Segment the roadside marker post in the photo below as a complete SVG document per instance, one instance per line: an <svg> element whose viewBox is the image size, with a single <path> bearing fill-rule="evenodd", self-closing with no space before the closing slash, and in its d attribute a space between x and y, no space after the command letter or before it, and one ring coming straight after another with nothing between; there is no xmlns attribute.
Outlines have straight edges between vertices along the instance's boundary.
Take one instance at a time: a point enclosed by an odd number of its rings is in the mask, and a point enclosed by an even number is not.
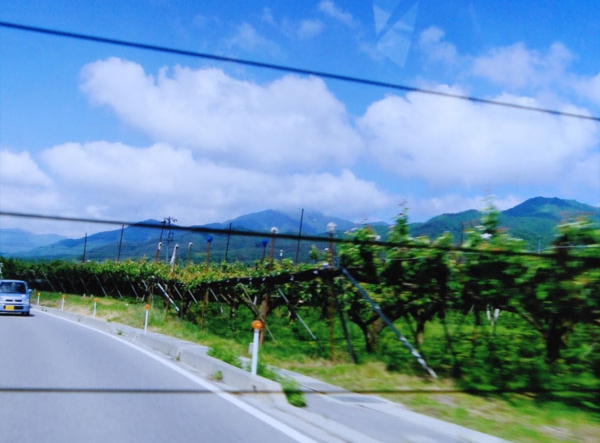
<svg viewBox="0 0 600 443"><path fill-rule="evenodd" d="M65 310L64 309L65 300L66 296L65 294L62 294L61 307L61 311Z"/></svg>
<svg viewBox="0 0 600 443"><path fill-rule="evenodd" d="M147 329L148 321L150 306L149 304L146 304L144 308L145 310L145 314L144 329L144 333L147 333Z"/></svg>
<svg viewBox="0 0 600 443"><path fill-rule="evenodd" d="M264 328L263 322L259 320L252 321L252 327L254 331L254 334L252 348L251 371L252 375L257 375L258 356L260 331Z"/></svg>
<svg viewBox="0 0 600 443"><path fill-rule="evenodd" d="M94 298L93 301L93 307L92 318L95 318L96 314L97 298Z"/></svg>
<svg viewBox="0 0 600 443"><path fill-rule="evenodd" d="M39 308L40 304L40 292L37 292L37 305Z"/></svg>

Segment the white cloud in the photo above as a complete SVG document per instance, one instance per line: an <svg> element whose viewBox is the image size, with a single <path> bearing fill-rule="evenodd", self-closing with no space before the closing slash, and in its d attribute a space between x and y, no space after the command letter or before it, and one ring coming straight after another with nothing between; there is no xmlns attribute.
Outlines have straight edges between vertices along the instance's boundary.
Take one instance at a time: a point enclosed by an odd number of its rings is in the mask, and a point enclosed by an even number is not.
<svg viewBox="0 0 600 443"><path fill-rule="evenodd" d="M445 33L442 29L433 26L424 30L419 36L419 47L424 53L428 61L442 63L449 65L453 65L457 62L458 54L456 47L451 43L444 41Z"/></svg>
<svg viewBox="0 0 600 443"><path fill-rule="evenodd" d="M356 219L358 214L379 213L394 205L398 198L371 182L361 179L350 168L363 150L361 137L352 126L344 107L319 79L288 76L264 85L234 80L218 69L197 70L175 67L170 78L165 68L155 77L149 75L137 64L117 59L111 59L87 65L82 72L82 89L96 105L110 105L123 121L142 129L157 140L154 144L142 148L116 142L65 143L46 149L33 158L27 153L1 152L2 191L11 191L10 201L3 199L3 209L22 211L28 206L46 214L117 220L139 220L174 215L183 224L198 224L218 221L267 208L290 209L308 208ZM86 228L87 233L104 228Z"/></svg>
<svg viewBox="0 0 600 443"><path fill-rule="evenodd" d="M51 185L51 179L40 170L28 152L15 153L5 149L0 151L0 187L10 186L21 187L45 187Z"/></svg>
<svg viewBox="0 0 600 443"><path fill-rule="evenodd" d="M298 28L297 34L300 39L307 39L312 38L321 33L324 27L323 23L318 20L302 20Z"/></svg>
<svg viewBox="0 0 600 443"><path fill-rule="evenodd" d="M224 45L228 48L234 48L241 49L248 52L259 53L266 53L272 55L277 55L280 51L279 46L274 42L261 35L252 25L244 22L236 27L234 35L224 41Z"/></svg>
<svg viewBox="0 0 600 443"><path fill-rule="evenodd" d="M289 75L265 85L236 80L217 69L194 70L178 66L173 68L171 77L165 68L155 77L146 74L138 64L118 59L113 58L88 64L82 71L82 89L94 103L109 106L124 120L158 140L188 147L197 154L230 164L267 170L288 166L295 170L316 170L326 165L347 166L353 162L362 149L361 139L352 126L344 106L328 90L324 82L317 78L301 78Z"/></svg>
<svg viewBox="0 0 600 443"><path fill-rule="evenodd" d="M5 211L25 213L53 213L51 210L61 205L60 195L55 188L52 179L43 171L37 165L28 152L16 153L5 149L0 151L0 208Z"/></svg>
<svg viewBox="0 0 600 443"><path fill-rule="evenodd" d="M201 29L205 29L216 26L221 26L221 22L219 18L213 16L209 17L201 14L197 14L192 19L193 26Z"/></svg>
<svg viewBox="0 0 600 443"><path fill-rule="evenodd" d="M94 103L109 106L123 119L153 137L159 143L143 150L126 147L85 145L85 152L71 153L68 144L54 149L65 157L96 165L96 170L70 179L70 184L95 180L122 155L128 166L139 162L141 174L121 173L111 183L114 188L130 189L141 207L152 207L157 198L165 204L168 195L179 195L168 204L178 212L195 213L194 219L214 214L212 221L266 207L308 207L350 216L372 208L371 214L393 209L398 202L397 188L416 185L447 192L437 199L423 198L417 205L422 216L474 207L473 192L520 187L519 195L525 187L564 189L567 196L575 192L581 195L598 185L594 169L589 164L598 141L598 130L592 122L411 93L405 97L389 96L372 104L354 127L343 105L328 90L323 80L285 76L266 85L237 80L217 69L164 68L154 77L134 63L114 58L89 64L82 71L82 88ZM388 184L389 192L357 177L362 165L375 163L399 177L398 183ZM460 57L452 46L442 45L429 53L445 63ZM432 28L421 36L423 46L443 43L443 31ZM534 98L505 94L493 98L535 107L540 103ZM439 86L441 91L459 95L465 92L457 87ZM97 208L114 207L117 201L98 202ZM53 167L58 170L64 163L58 156ZM565 112L586 112L563 105ZM514 197L500 197L513 203L518 203ZM176 177L163 171L178 171ZM458 198L460 188L467 190Z"/></svg>
<svg viewBox="0 0 600 443"><path fill-rule="evenodd" d="M322 0L318 5L318 10L328 16L340 22L346 26L350 28L354 27L355 25L354 19L350 13L344 11L337 6L336 6L334 2L330 0Z"/></svg>
<svg viewBox="0 0 600 443"><path fill-rule="evenodd" d="M364 135L370 139L370 149L382 166L403 178L423 180L433 186L464 186L468 189L510 185L553 184L564 180L575 164L587 161L598 142L598 129L593 122L569 118L483 105L452 99L443 99L410 92L406 98L390 96L371 105L360 122ZM535 100L504 95L497 99L535 106ZM445 92L462 94L457 88L444 88ZM583 112L565 106L564 111Z"/></svg>
<svg viewBox="0 0 600 443"><path fill-rule="evenodd" d="M176 65L151 74L138 64L113 57L86 65L81 72L81 89L93 104L110 108L124 123L137 128L154 141L144 148L104 141L60 144L34 157L25 152L0 151L0 179L2 207L17 211L24 206L38 207L40 212L108 219L131 220L176 216L181 224L198 224L223 220L266 208L296 210L304 207L359 220L395 210L402 197L407 198L410 219L423 220L440 213L482 208L484 191L501 192L495 203L501 210L514 206L541 189L563 198L579 198L600 190L599 128L594 122L412 93L402 97L390 95L371 104L363 116L355 121L321 79L287 75L267 83L239 80L218 69L193 69ZM419 46L428 61L455 69L461 81L485 78L502 89L517 88L517 92L489 96L500 101L547 107L539 90L576 91L587 100L600 103L600 77L574 76L567 71L573 55L559 43L539 52L520 44L495 49L480 57L462 56L439 28L432 27L420 34ZM323 31L320 21L278 23L269 10L264 10L262 20L289 32L289 38L309 38ZM229 44L255 51L268 44L251 26L244 24ZM331 1L320 2L320 12L348 19ZM551 98L564 111L586 113L558 95ZM465 93L459 86L432 86L453 94ZM365 180L363 174L370 174L374 181Z"/></svg>
<svg viewBox="0 0 600 443"><path fill-rule="evenodd" d="M493 48L484 54L478 55L461 54L455 45L445 40L445 31L432 25L419 34L418 46L426 63L430 64L434 63L445 68L451 68L461 81L468 79L483 79L494 85L516 93L526 92L550 100L554 106L558 96L573 89L589 100L600 103L600 93L597 92L600 81L596 78L576 77L569 70L573 61L578 58L562 42L555 42L544 49L531 48L521 41L511 45Z"/></svg>
<svg viewBox="0 0 600 443"><path fill-rule="evenodd" d="M398 197L386 192L382 192L375 183L370 182L359 179L350 170L345 170L338 176L326 173L321 174L297 175L290 177L288 184L289 192L285 194L283 205L286 201L293 207L297 207L303 204L309 207L318 209L326 213L333 213L352 218L361 213L367 208L371 208L370 213L388 209L397 203Z"/></svg>
<svg viewBox="0 0 600 443"><path fill-rule="evenodd" d="M579 78L573 81L573 89L577 92L579 96L597 105L600 105L600 72L596 76L584 78L586 77Z"/></svg>
<svg viewBox="0 0 600 443"><path fill-rule="evenodd" d="M275 25L276 21L271 9L267 7L264 7L261 16L261 20L271 25Z"/></svg>
<svg viewBox="0 0 600 443"><path fill-rule="evenodd" d="M473 74L486 79L501 86L516 88L545 86L555 82L564 82L566 71L574 57L568 49L561 43L553 43L545 53L527 48L525 44L520 42L510 46L493 49L488 55L475 58L473 65Z"/></svg>
<svg viewBox="0 0 600 443"><path fill-rule="evenodd" d="M584 201L593 205L600 206L600 153L592 153L588 156L578 159L566 173L564 178L557 183L559 191L559 195L570 196L577 199L580 196L587 195Z"/></svg>
<svg viewBox="0 0 600 443"><path fill-rule="evenodd" d="M189 151L176 151L166 144L157 144L145 149L139 149L119 143L112 143L102 141L84 144L70 143L57 146L42 152L41 159L55 178L55 180L79 193L87 194L96 190L101 190L118 201L124 195L134 194L151 198L159 194L168 195L176 194L179 187L185 184L185 177L196 172L193 168L194 161Z"/></svg>
<svg viewBox="0 0 600 443"><path fill-rule="evenodd" d="M292 40L305 40L313 38L318 35L321 34L324 28L324 24L319 19L310 19L296 20L286 19L278 20L273 13L270 8L264 8L260 20L269 25L289 39Z"/></svg>
<svg viewBox="0 0 600 443"><path fill-rule="evenodd" d="M176 216L182 224L190 225L217 221L268 208L286 209L311 208L352 218L366 210L376 212L386 208L396 199L372 183L359 179L351 171L343 171L338 174L323 173L294 174L261 172L239 167L228 166L205 160L195 160L191 151L161 143L145 148L138 148L122 144L100 141L86 144L71 143L60 145L44 151L41 158L45 167L63 193L61 213L85 209L85 216L94 218L136 220L161 217L166 213Z"/></svg>

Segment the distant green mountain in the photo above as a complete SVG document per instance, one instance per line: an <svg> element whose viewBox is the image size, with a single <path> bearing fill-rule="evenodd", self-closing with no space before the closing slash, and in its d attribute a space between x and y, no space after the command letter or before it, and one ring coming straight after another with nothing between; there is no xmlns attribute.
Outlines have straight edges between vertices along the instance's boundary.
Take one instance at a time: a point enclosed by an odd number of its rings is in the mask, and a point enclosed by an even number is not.
<svg viewBox="0 0 600 443"><path fill-rule="evenodd" d="M469 210L458 213L450 214L444 214L433 218L424 223L409 224L409 228L411 236L416 237L421 236L425 236L433 240L446 232L451 233L456 242L459 243L465 230L479 224L481 219L481 213L476 210Z"/></svg>
<svg viewBox="0 0 600 443"><path fill-rule="evenodd" d="M84 250L88 259L97 259L116 258L118 254L118 247L121 242L121 252L129 252L131 258L149 255L150 250L144 246L154 238L158 242L159 234L163 224L155 220L148 220L119 229L100 232L86 237L74 239L60 237L60 240L27 250L20 251L11 255L29 259L37 258L48 259L83 259ZM140 248L143 248L143 254L139 255ZM152 225L156 225L155 229Z"/></svg>
<svg viewBox="0 0 600 443"><path fill-rule="evenodd" d="M278 234L288 234L319 235L328 233L327 224L334 222L337 236L355 226L353 222L337 217L328 216L315 211L293 214L272 210L265 210L223 222L191 227L189 230L174 224L166 225L156 220L148 220L119 229L101 232L83 238L71 239L63 239L57 242L8 254L27 259L43 259L92 260L139 258L143 257L152 260L156 257L159 240L161 240L160 259L168 262L175 246L179 245L178 256L179 260L187 260L189 254L190 260L197 263L205 260L210 245L210 258L217 261L226 259L251 262L271 253L272 227L277 227ZM295 240L277 238L273 254L280 258L289 258L309 261L310 242L299 243ZM250 231L264 233L264 237L252 237L230 236L226 234L207 234L195 231L194 228L205 228L226 230ZM263 245L263 240L267 241L267 246ZM323 248L327 245L318 245Z"/></svg>
<svg viewBox="0 0 600 443"><path fill-rule="evenodd" d="M53 244L65 238L65 237L55 234L34 234L22 229L0 229L0 255L8 254L8 255L29 250L47 245Z"/></svg>
<svg viewBox="0 0 600 443"><path fill-rule="evenodd" d="M558 198L554 198L534 197L514 207L503 212L504 216L516 218L522 217L548 219L553 220L558 223L568 221L575 217L584 216L588 216L596 221L600 221L600 209L589 205L580 203L574 200L566 200Z"/></svg>
<svg viewBox="0 0 600 443"><path fill-rule="evenodd" d="M534 250L547 247L553 239L555 227L560 223L567 222L582 216L588 217L594 222L600 224L600 208L580 203L576 201L556 198L535 197L500 213L500 227L505 229L514 237L525 240L529 249ZM425 235L431 238L435 238L446 232L450 232L457 244L461 241L466 230L480 224L482 213L474 209L454 214L446 214L435 217L425 223L410 225L411 236Z"/></svg>
<svg viewBox="0 0 600 443"><path fill-rule="evenodd" d="M272 227L276 227L279 233L298 233L302 224L302 233L308 235L313 235L328 232L327 224L334 223L337 232L343 232L356 226L356 223L338 217L328 216L316 211L305 211L303 214L300 212L294 214L281 212L274 210L267 210L259 212L241 216L223 223L218 223L210 225L212 227L217 227L221 229L227 229L231 223L232 229L240 229L266 233L271 232Z"/></svg>
<svg viewBox="0 0 600 443"><path fill-rule="evenodd" d="M162 244L159 253L159 259L168 262L175 246L179 245L178 256L180 261L204 262L210 249L210 261L221 260L251 262L258 260L271 253L271 227L277 227L279 234L297 234L301 231L303 235L322 235L327 238L327 225L332 222L336 224L335 235L339 237L359 224L341 218L329 216L315 211L293 214L272 210L266 210L222 222L193 227L257 232L263 233L265 237L246 237L204 233L154 220L148 220L117 229L97 233L83 238L73 239L50 235L41 236L21 230L0 230L0 255L34 259L94 260L155 258L159 239ZM574 201L555 198L536 197L500 213L500 226L509 231L512 236L524 239L530 250L544 248L552 241L556 224L581 216L587 216L600 225L600 209ZM439 215L423 223L410 223L409 228L412 237L425 236L434 239L449 231L458 245L467 230L480 224L482 213L476 210L469 210L457 213ZM312 243L275 237L274 257L308 261ZM388 224L381 222L369 225L385 240L390 228ZM329 245L325 241L315 246L322 250Z"/></svg>

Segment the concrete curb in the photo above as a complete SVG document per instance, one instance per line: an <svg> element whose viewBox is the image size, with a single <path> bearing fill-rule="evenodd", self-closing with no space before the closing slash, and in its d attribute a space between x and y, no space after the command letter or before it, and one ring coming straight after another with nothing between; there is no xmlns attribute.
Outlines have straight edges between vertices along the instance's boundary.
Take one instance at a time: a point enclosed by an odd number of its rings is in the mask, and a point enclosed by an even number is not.
<svg viewBox="0 0 600 443"><path fill-rule="evenodd" d="M225 389L236 394L254 396L260 396L261 400L267 399L272 403L289 406L280 384L271 380L258 376L253 375L249 372L207 355L208 347L152 332L145 332L141 329L97 319L81 314L43 306L32 306L32 311L39 310L50 313L110 334L119 336L123 339L160 353L189 366L216 382L226 385Z"/></svg>
<svg viewBox="0 0 600 443"><path fill-rule="evenodd" d="M255 376L243 369L228 364L207 354L208 348L204 346L191 343L154 333L146 333L140 332L134 340L141 344L179 361L197 370L209 378L228 386L232 392L243 395L259 395L262 399L266 398L275 403L287 404L287 400L279 383L259 376Z"/></svg>

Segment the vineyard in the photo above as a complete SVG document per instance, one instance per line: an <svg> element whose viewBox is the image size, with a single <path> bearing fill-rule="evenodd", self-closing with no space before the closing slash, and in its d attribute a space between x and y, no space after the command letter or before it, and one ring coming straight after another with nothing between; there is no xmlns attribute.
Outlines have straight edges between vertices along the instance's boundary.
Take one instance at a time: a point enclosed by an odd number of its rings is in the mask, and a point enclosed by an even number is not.
<svg viewBox="0 0 600 443"><path fill-rule="evenodd" d="M472 228L460 248L453 247L450 236L409 238L406 217L399 215L386 243L378 241L376 233L367 226L352 232L327 251L311 250L311 265L265 257L250 266L232 262L174 265L149 260L114 262L32 262L2 258L4 278L22 278L38 291L121 298L136 303L150 303L209 332L242 342L247 341L250 320L261 318L267 327L262 338L266 346L286 345L307 356L344 359L358 363L373 358L385 361L387 369L431 377L449 377L458 381L464 390L476 392L529 392L544 396L564 395L593 410L599 409L600 370L600 229L584 218L558 227L550 252L536 254L525 252L524 243L498 228L497 212L487 211L480 226Z"/></svg>

